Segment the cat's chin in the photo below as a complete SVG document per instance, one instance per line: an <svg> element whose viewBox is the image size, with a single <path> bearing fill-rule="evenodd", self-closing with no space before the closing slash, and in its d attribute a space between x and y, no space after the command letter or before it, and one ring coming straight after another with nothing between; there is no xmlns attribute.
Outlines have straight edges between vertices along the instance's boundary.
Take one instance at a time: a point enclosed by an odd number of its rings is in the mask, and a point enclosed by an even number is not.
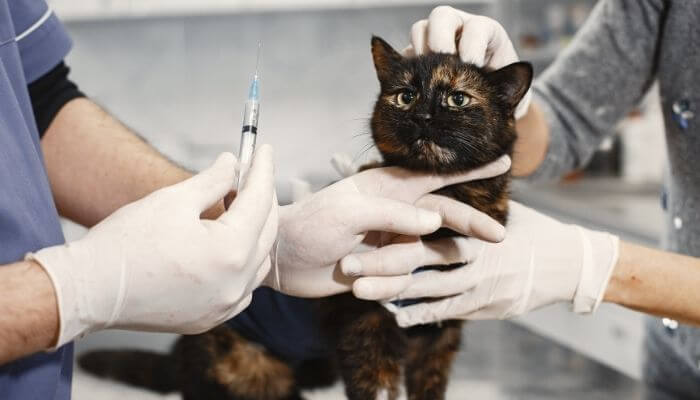
<svg viewBox="0 0 700 400"><path fill-rule="evenodd" d="M395 157L384 155L385 164L395 166L414 171L438 174L448 174L456 172L455 170L456 166L451 164L440 163L435 157L428 155L411 154L410 156Z"/></svg>
<svg viewBox="0 0 700 400"><path fill-rule="evenodd" d="M497 157L492 160L467 160L462 158L446 159L431 152L418 152L410 151L401 155L390 155L384 154L382 155L385 161L385 165L395 166L414 171L436 174L454 174L463 173L485 165L492 161L496 161Z"/></svg>
<svg viewBox="0 0 700 400"><path fill-rule="evenodd" d="M429 139L417 139L410 147L410 154L408 162L415 165L419 169L426 171L437 172L446 172L451 170L458 157L453 150L441 146Z"/></svg>

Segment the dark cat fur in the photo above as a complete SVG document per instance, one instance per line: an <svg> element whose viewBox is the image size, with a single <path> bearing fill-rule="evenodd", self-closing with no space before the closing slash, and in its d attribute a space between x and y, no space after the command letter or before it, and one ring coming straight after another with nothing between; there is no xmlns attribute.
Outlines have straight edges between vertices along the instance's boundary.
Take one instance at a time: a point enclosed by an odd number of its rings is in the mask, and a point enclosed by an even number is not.
<svg viewBox="0 0 700 400"><path fill-rule="evenodd" d="M180 391L185 400L301 400L300 389L331 385L339 374L343 378L348 398L352 400L373 400L384 389L392 400L397 397L402 371L409 400L438 400L444 398L450 368L460 344L462 322L451 321L403 329L398 327L391 313L376 302L361 301L348 293L319 300L319 310L324 327L336 352L334 359L309 361L293 368L226 326L221 326L201 335L180 337L170 355L159 356L141 352L94 352L79 358L80 365L95 374L163 392ZM381 88L371 121L373 138L384 159L384 165L394 165L413 170L441 174L450 174L469 170L512 153L515 134L513 111L531 83L532 69L528 63L516 63L496 71L488 71L463 63L454 55L434 54L404 59L381 39L373 36L372 52ZM509 175L447 187L437 192L475 207L502 223L506 223ZM474 102L462 108L447 105L447 98L456 92L465 93ZM419 95L408 107L397 105L397 96L408 89ZM426 239L456 235L448 230L442 229Z"/></svg>

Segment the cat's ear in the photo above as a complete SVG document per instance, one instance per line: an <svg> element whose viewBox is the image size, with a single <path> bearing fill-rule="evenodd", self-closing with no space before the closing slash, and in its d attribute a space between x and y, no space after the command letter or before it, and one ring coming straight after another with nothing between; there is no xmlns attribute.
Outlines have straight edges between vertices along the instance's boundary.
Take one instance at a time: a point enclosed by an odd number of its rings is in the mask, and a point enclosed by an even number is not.
<svg viewBox="0 0 700 400"><path fill-rule="evenodd" d="M378 78L382 82L389 78L395 70L396 65L400 62L402 56L396 51L385 41L377 36L373 36L371 42L371 46L374 63Z"/></svg>
<svg viewBox="0 0 700 400"><path fill-rule="evenodd" d="M506 66L498 70L489 73L488 78L496 88L497 94L507 105L514 109L525 95L530 87L533 77L533 69L531 64L527 62L517 62Z"/></svg>

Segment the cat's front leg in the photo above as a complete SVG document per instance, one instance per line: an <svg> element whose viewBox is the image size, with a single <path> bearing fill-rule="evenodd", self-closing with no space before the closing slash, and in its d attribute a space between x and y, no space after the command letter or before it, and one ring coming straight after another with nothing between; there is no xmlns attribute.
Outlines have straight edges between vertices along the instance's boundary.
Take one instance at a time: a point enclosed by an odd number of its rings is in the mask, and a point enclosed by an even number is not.
<svg viewBox="0 0 700 400"><path fill-rule="evenodd" d="M439 326L435 324L418 326L407 329L408 341L408 349L406 354L405 377L408 400L444 400L450 371L457 352L460 348L462 321L451 321L445 321Z"/></svg>
<svg viewBox="0 0 700 400"><path fill-rule="evenodd" d="M394 400L398 398L400 380L405 349L405 336L400 328L396 324L393 315L377 303L366 302L366 307L351 318L346 317L336 336L336 352L339 369L344 381L346 393L349 400ZM355 298L353 302L361 302Z"/></svg>

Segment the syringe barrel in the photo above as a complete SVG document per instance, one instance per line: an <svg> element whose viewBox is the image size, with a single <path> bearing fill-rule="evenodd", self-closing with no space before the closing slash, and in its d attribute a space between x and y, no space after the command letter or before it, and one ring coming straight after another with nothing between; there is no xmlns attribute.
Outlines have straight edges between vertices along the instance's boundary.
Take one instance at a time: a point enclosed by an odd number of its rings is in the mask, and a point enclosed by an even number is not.
<svg viewBox="0 0 700 400"><path fill-rule="evenodd" d="M257 129L260 107L260 102L253 100L248 100L245 104L245 108L244 112L242 132L245 133L247 129L251 131L255 134L257 134Z"/></svg>
<svg viewBox="0 0 700 400"><path fill-rule="evenodd" d="M259 102L250 100L245 103L245 107L239 153L239 158L240 166L237 183L237 188L242 187L246 175L252 159L255 147L257 134L257 129L260 106Z"/></svg>

